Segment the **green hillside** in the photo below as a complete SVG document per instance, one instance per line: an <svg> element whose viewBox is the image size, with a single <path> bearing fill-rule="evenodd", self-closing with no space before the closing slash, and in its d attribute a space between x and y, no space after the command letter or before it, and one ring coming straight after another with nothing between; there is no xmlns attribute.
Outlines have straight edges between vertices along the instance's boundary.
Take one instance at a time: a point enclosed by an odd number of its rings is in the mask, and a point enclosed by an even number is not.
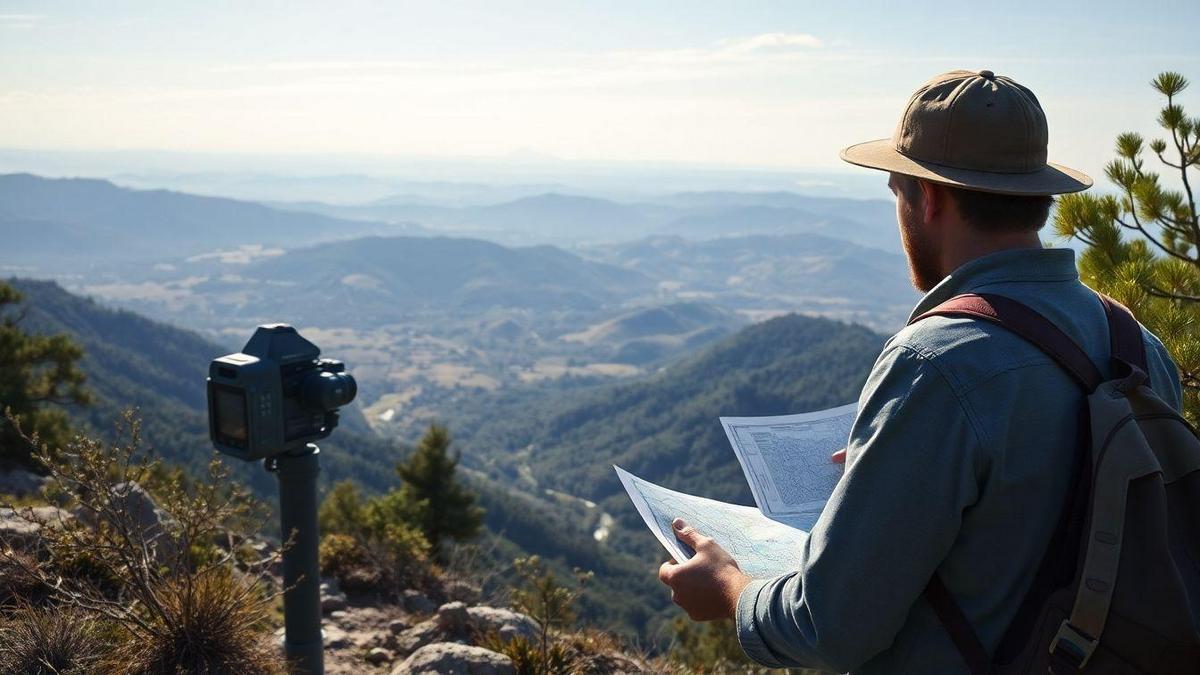
<svg viewBox="0 0 1200 675"><path fill-rule="evenodd" d="M94 405L69 410L77 424L107 437L124 409L138 408L142 421L145 446L167 461L197 470L207 464L213 453L207 430L205 379L210 359L237 350L241 346L217 345L195 333L144 318L132 312L112 309L68 292L53 282L11 278L9 282L24 295L25 329L44 334L67 333L85 350L81 366L87 376L87 386L95 395ZM372 435L357 408L345 409L342 426L331 440L322 442L324 481L352 477L375 489L382 489L391 476L381 474L378 467L392 465L401 453L397 447ZM231 459L228 464L263 497L273 498L276 488L274 479L256 464L244 465Z"/></svg>
<svg viewBox="0 0 1200 675"><path fill-rule="evenodd" d="M720 426L717 417L787 414L854 402L885 338L863 327L823 319L789 315L752 326L689 359L669 367L649 379L591 390L509 396L464 413L456 426L470 461L496 475L596 501L615 515L633 516L610 464L616 463L641 476L677 489L720 499L750 502L745 480Z"/></svg>

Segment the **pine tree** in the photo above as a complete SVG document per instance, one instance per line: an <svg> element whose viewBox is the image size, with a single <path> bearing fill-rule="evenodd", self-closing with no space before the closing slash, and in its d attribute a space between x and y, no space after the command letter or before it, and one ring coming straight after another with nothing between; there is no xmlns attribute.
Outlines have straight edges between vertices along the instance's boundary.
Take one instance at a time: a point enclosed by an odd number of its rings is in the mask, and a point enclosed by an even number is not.
<svg viewBox="0 0 1200 675"><path fill-rule="evenodd" d="M476 496L458 482L455 475L459 458L449 454L450 437L446 427L437 424L431 426L408 461L397 465L397 472L404 484L402 490L406 501L415 509L420 527L436 556L442 555L442 542L447 539L465 540L477 535L482 524L484 511L475 504Z"/></svg>
<svg viewBox="0 0 1200 675"><path fill-rule="evenodd" d="M70 433L66 413L57 405L90 403L90 397L83 385L85 377L77 365L84 353L67 335L42 336L28 333L20 326L25 313L20 306L22 295L10 284L0 281L0 465L8 463L36 468L32 458L33 446L21 435L34 436L51 448L64 447Z"/></svg>
<svg viewBox="0 0 1200 675"><path fill-rule="evenodd" d="M1116 143L1116 158L1106 166L1106 176L1117 187L1117 194L1095 195L1083 194L1067 195L1059 199L1054 226L1059 235L1077 239L1088 245L1079 258L1080 274L1088 285L1114 297L1129 307L1143 324L1161 338L1179 368L1184 391L1185 414L1193 424L1200 422L1200 220L1197 213L1194 167L1200 166L1200 118L1188 118L1177 99L1189 82L1179 73L1163 72L1150 83L1167 100L1157 121L1170 138L1151 140L1147 147L1177 180L1180 189L1165 188L1159 174L1147 169L1143 159L1145 140L1137 133L1120 134Z"/></svg>

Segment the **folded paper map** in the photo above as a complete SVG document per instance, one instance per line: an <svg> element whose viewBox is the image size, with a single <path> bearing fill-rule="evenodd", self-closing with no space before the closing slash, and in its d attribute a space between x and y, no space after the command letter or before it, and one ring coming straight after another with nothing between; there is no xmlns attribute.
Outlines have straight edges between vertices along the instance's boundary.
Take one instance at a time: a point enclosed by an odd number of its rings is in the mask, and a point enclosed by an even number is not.
<svg viewBox="0 0 1200 675"><path fill-rule="evenodd" d="M796 569L804 541L841 476L842 465L831 462L831 454L845 447L856 413L856 403L831 409L794 415L763 417L723 417L720 421L747 478L757 508L726 503L670 490L642 479L618 467L614 467L637 510L658 540L679 563L693 556L693 551L675 538L671 524L674 518L683 518L699 532L711 537L732 555L744 572L755 578L770 578Z"/></svg>

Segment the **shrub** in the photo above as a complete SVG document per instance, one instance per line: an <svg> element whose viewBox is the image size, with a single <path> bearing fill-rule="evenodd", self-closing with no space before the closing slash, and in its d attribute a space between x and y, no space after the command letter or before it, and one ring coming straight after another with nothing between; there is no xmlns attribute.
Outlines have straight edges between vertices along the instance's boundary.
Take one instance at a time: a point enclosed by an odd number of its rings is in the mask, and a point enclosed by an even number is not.
<svg viewBox="0 0 1200 675"><path fill-rule="evenodd" d="M0 609L11 606L30 605L40 604L47 597L49 589L44 587L35 571L38 561L32 556L22 551L7 548L0 556Z"/></svg>
<svg viewBox="0 0 1200 675"><path fill-rule="evenodd" d="M319 516L324 535L321 548L322 573L337 579L342 588L349 592L370 592L397 593L407 588L427 586L434 574L430 557L431 545L415 524L417 511L403 490L396 490L364 500L356 485L348 481L336 484L322 503Z"/></svg>
<svg viewBox="0 0 1200 675"><path fill-rule="evenodd" d="M45 446L37 455L47 468L55 490L74 505L75 518L40 530L41 545L48 559L29 568L43 587L51 590L49 601L61 612L80 612L111 628L114 658L103 672L142 673L278 672L283 659L273 656L268 621L275 596L266 593L266 570L275 559L243 560L244 548L233 544L246 539L259 511L256 504L229 480L227 470L215 459L205 480L187 481L138 458L140 423L128 412L112 445L79 435L63 451L51 453ZM0 557L10 564L21 564L15 552L0 550ZM139 486L156 483L155 503Z"/></svg>
<svg viewBox="0 0 1200 675"><path fill-rule="evenodd" d="M97 623L82 612L60 608L46 609L23 605L12 612L0 626L0 671L8 675L85 675L96 671L104 656L104 643Z"/></svg>
<svg viewBox="0 0 1200 675"><path fill-rule="evenodd" d="M151 675L185 673L237 673L247 675L264 675L284 672L277 648L262 638L267 626L266 596L228 569L214 569L200 576L182 575L167 582L159 589L159 607L142 626L132 629L126 625L130 638L122 642L110 664L114 672Z"/></svg>
<svg viewBox="0 0 1200 675"><path fill-rule="evenodd" d="M333 533L324 535L321 541L319 551L322 575L334 578L342 589L351 593L366 593L378 588L383 581L383 572L377 563L363 545L354 536Z"/></svg>

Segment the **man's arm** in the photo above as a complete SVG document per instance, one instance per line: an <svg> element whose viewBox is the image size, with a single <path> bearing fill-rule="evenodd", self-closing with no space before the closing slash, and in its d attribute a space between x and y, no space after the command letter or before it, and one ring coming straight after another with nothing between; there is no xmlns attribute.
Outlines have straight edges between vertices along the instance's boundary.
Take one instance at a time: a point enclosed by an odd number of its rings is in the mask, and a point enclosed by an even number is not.
<svg viewBox="0 0 1200 675"><path fill-rule="evenodd" d="M980 437L970 412L934 363L906 346L891 346L879 357L861 397L859 413L848 446L846 472L806 542L799 571L773 579L751 581L740 594L736 612L739 640L749 657L767 666L813 666L843 672L857 668L890 645L937 567L948 553L958 531L963 511L976 501L983 460Z"/></svg>

